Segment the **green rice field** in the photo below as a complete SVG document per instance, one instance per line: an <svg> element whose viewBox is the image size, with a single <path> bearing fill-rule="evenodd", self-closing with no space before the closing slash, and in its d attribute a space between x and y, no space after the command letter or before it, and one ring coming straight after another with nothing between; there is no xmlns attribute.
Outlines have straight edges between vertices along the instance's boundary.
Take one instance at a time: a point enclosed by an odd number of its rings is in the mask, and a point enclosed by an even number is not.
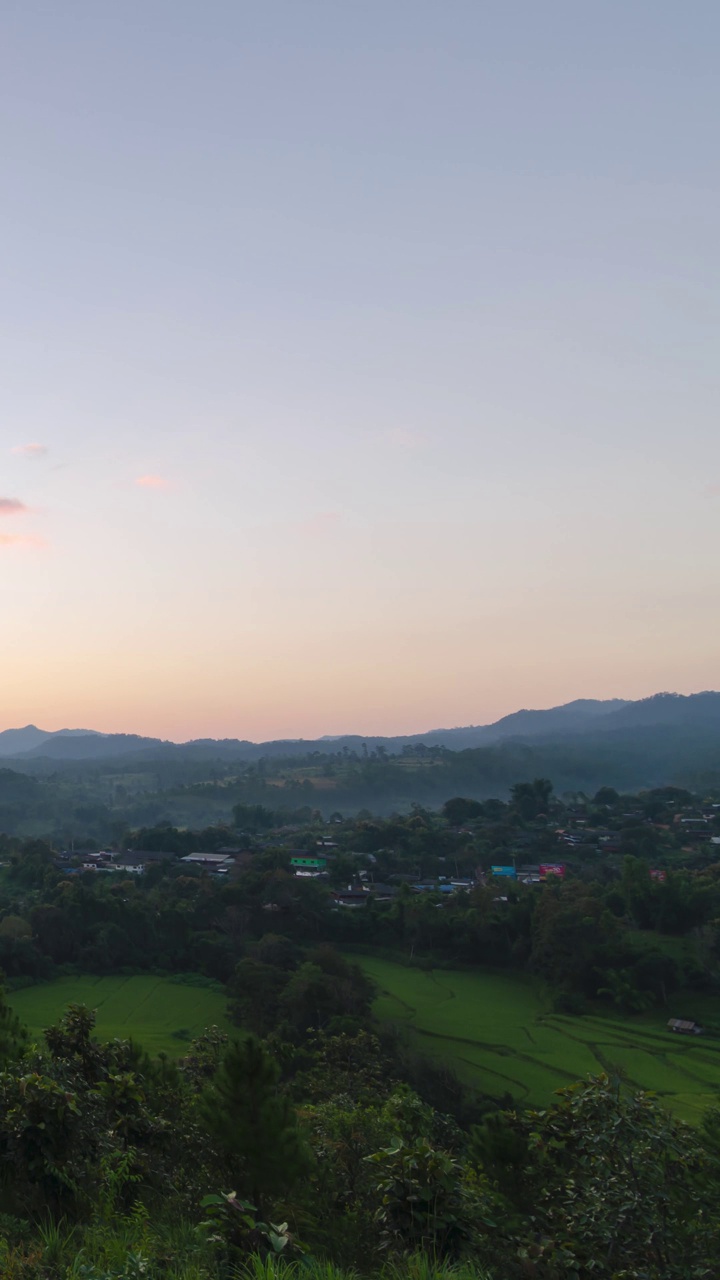
<svg viewBox="0 0 720 1280"><path fill-rule="evenodd" d="M670 1012L656 1011L636 1017L611 1012L573 1017L552 1013L540 990L519 976L484 972L423 971L373 957L354 957L379 985L374 1013L382 1019L405 1025L422 1052L449 1060L460 1076L486 1093L501 1095L507 1091L523 1105L545 1106L555 1090L591 1074L620 1072L630 1086L652 1091L680 1118L696 1123L709 1105L720 1105L720 1037L681 1037L665 1029Z"/></svg>
<svg viewBox="0 0 720 1280"><path fill-rule="evenodd" d="M128 977L114 976L102 977L84 976L60 979L7 994L8 1002L35 1039L40 1040L44 1029L58 1021L70 1003L83 1004L96 1011L96 1035L98 1039L131 1038L151 1054L165 1053L176 1057L186 1052L189 1041L212 1024L229 1031L225 994L200 986L187 985L152 976L139 975Z"/></svg>

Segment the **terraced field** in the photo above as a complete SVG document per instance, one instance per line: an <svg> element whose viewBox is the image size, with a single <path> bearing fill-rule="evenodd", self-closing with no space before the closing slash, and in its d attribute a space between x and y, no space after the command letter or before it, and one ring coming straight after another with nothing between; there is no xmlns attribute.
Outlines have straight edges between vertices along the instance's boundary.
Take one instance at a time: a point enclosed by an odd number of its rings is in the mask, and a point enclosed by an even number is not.
<svg viewBox="0 0 720 1280"><path fill-rule="evenodd" d="M551 1013L538 991L521 977L485 972L422 971L372 957L355 957L380 988L374 1009L378 1017L406 1025L424 1053L449 1059L460 1075L487 1093L508 1093L526 1105L543 1106L550 1101L553 1091L587 1075L607 1071L621 1073L629 1085L654 1091L681 1118L695 1123L709 1105L720 1105L720 1039L676 1036L664 1026L669 1015L657 1012L636 1017L619 1015L570 1017Z"/></svg>
<svg viewBox="0 0 720 1280"><path fill-rule="evenodd" d="M151 1054L163 1052L176 1057L186 1052L188 1041L213 1024L229 1031L225 996L215 990L172 982L167 979L140 975L128 977L100 977L86 976L60 979L9 994L7 1000L36 1040L41 1038L43 1030L58 1021L70 1003L84 1004L97 1012L96 1031L98 1039L132 1038Z"/></svg>

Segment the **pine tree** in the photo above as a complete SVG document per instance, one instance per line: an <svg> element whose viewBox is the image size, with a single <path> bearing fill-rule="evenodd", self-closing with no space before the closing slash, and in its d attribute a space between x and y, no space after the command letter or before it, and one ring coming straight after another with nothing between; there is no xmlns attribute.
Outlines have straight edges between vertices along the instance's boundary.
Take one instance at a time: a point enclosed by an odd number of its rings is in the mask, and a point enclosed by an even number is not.
<svg viewBox="0 0 720 1280"><path fill-rule="evenodd" d="M234 1043L227 1052L214 1079L201 1100L201 1114L209 1130L229 1156L238 1160L245 1182L244 1190L262 1213L267 1199L288 1190L308 1169L310 1157L299 1128L295 1111L288 1099L278 1092L280 1072L279 1065L257 1037L250 1035L242 1041Z"/></svg>

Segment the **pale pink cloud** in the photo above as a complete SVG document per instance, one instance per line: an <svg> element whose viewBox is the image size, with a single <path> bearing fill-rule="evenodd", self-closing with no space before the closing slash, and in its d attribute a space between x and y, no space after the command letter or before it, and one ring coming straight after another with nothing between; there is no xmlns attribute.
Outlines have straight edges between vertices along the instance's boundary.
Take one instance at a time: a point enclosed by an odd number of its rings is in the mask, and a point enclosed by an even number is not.
<svg viewBox="0 0 720 1280"><path fill-rule="evenodd" d="M48 451L47 446L36 442L15 446L10 450L13 454L26 456L32 458L38 458L45 455Z"/></svg>
<svg viewBox="0 0 720 1280"><path fill-rule="evenodd" d="M703 492L704 492L705 496L712 497L720 497L720 483L714 483L706 486Z"/></svg>
<svg viewBox="0 0 720 1280"><path fill-rule="evenodd" d="M340 519L340 515L337 511L319 512L301 523L298 527L300 532L306 535L314 537L322 537L328 535L337 524Z"/></svg>
<svg viewBox="0 0 720 1280"><path fill-rule="evenodd" d="M28 535L0 534L0 550L12 548L37 550L46 548L47 544L44 539L36 535Z"/></svg>
<svg viewBox="0 0 720 1280"><path fill-rule="evenodd" d="M169 489L171 483L162 476L155 474L145 474L135 478L134 484L138 487L159 490Z"/></svg>
<svg viewBox="0 0 720 1280"><path fill-rule="evenodd" d="M26 505L16 498L0 498L0 517L10 516L27 513L28 509Z"/></svg>

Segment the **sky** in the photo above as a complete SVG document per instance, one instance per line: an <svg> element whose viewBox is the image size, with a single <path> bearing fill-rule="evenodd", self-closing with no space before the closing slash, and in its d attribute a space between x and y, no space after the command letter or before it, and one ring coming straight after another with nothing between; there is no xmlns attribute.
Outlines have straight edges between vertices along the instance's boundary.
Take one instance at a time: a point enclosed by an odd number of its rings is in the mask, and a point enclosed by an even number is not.
<svg viewBox="0 0 720 1280"><path fill-rule="evenodd" d="M667 689L686 693L720 686L720 301L719 8L715 0L605 0L581 5L571 0L127 0L5 0L0 19L0 726L83 727L170 737L310 737L348 732L387 734L490 721L520 707L546 707L578 697L641 697Z"/></svg>

